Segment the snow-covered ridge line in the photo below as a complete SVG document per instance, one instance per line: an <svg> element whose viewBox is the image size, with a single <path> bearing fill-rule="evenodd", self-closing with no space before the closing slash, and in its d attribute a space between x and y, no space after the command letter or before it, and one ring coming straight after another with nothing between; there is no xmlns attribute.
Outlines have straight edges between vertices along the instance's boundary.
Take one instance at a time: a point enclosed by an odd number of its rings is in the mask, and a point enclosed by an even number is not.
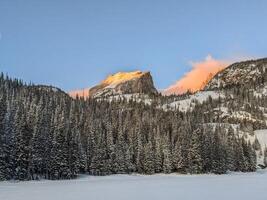
<svg viewBox="0 0 267 200"><path fill-rule="evenodd" d="M212 79L210 81L206 86L205 89L216 89L230 87L236 85L250 84L253 82L260 82L260 80L264 80L264 76L266 75L267 67L267 60L266 58L264 59L253 60L236 63L233 64L228 67L220 72Z"/></svg>
<svg viewBox="0 0 267 200"><path fill-rule="evenodd" d="M209 97L213 99L224 98L224 94L222 92L218 91L199 91L185 99L176 101L168 104L163 105L163 109L166 110L176 110L176 109L181 111L184 112L192 110L195 107L196 103L200 103L200 104L208 100Z"/></svg>
<svg viewBox="0 0 267 200"><path fill-rule="evenodd" d="M178 110L184 112L192 110L195 106L197 102L201 104L206 101L210 98L214 99L223 98L225 97L223 93L218 91L200 91L196 93L191 95L185 99L175 101L171 103L168 103L163 105L159 105L158 108L166 111L171 110ZM99 98L98 97L98 101L105 100L109 101L110 102L122 100L126 100L127 102L132 101L139 103L143 103L147 105L151 105L153 100L148 96L149 95L134 93L136 94L129 94L113 95L105 97Z"/></svg>

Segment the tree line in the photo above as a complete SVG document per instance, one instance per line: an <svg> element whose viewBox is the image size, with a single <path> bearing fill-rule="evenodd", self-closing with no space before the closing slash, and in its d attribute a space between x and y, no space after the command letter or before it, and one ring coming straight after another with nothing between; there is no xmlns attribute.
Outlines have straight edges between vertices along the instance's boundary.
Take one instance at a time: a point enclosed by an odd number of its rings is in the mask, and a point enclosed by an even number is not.
<svg viewBox="0 0 267 200"><path fill-rule="evenodd" d="M155 105L146 105L142 102L138 103L133 100L127 101L123 99L111 102L98 99L73 99L63 92L52 87L28 85L17 79L11 79L1 74L0 79L0 180L28 180L49 179L54 180L75 178L80 174L101 175L138 173L142 174L169 173L175 172L196 174L203 173L211 173L222 174L228 171L237 171L248 172L256 170L256 157L255 146L237 133L232 126L225 127L220 121L210 124L215 116L199 112L200 106L190 112L166 111L160 109ZM201 106L208 106L208 102ZM217 101L211 100L215 105Z"/></svg>

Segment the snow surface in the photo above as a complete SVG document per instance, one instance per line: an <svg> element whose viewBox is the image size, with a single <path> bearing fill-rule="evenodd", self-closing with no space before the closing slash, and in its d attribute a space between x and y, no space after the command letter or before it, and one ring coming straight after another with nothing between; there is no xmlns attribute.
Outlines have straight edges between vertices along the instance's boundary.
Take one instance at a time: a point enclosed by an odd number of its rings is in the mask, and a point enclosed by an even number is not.
<svg viewBox="0 0 267 200"><path fill-rule="evenodd" d="M254 132L262 148L262 150L266 149L264 148L267 147L267 129L263 129L261 130L257 130Z"/></svg>
<svg viewBox="0 0 267 200"><path fill-rule="evenodd" d="M265 87L259 88L255 91L254 92L254 96L262 98L262 96L267 96L267 86L263 86Z"/></svg>
<svg viewBox="0 0 267 200"><path fill-rule="evenodd" d="M101 177L84 176L76 180L60 181L46 181L14 182L4 182L0 183L0 199L3 200L151 200L237 200L267 200L267 171L262 170L254 173L235 173L224 175L178 175L174 174L168 175L155 175L151 176L131 175L121 175Z"/></svg>
<svg viewBox="0 0 267 200"><path fill-rule="evenodd" d="M133 94L121 94L110 96L103 98L98 99L98 101L104 100L108 100L110 102L121 100L126 100L128 102L131 100L137 103L141 103L141 102L147 105L151 105L152 104L152 100L148 95L144 94L135 93Z"/></svg>
<svg viewBox="0 0 267 200"><path fill-rule="evenodd" d="M254 135L248 134L247 135L248 138L247 138L252 144L254 143L256 138L257 138L260 144L261 148L261 153L263 153L264 152L265 148L266 146L267 148L267 129L263 129L261 130L256 130L254 131ZM257 154L257 163L260 164L264 164L264 158L263 154L261 156L260 151L258 151Z"/></svg>
<svg viewBox="0 0 267 200"><path fill-rule="evenodd" d="M195 104L194 102L196 101L199 103L203 103L203 102L208 100L209 96L210 97L213 99L218 99L219 97L223 98L224 96L224 94L217 91L200 91L190 96L188 96L190 97L185 99L172 102L173 103L163 105L163 109L166 110L170 109L168 108L175 109L175 108L183 112L187 111L194 108Z"/></svg>

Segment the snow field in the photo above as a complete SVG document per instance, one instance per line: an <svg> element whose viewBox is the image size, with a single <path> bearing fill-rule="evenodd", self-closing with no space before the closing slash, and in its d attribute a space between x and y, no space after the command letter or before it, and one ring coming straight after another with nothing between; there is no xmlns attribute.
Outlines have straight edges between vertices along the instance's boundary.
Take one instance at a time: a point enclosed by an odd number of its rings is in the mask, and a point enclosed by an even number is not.
<svg viewBox="0 0 267 200"><path fill-rule="evenodd" d="M224 175L176 175L178 174L145 176L137 175L118 175L103 177L84 176L76 180L60 181L48 181L12 182L4 182L0 183L0 199L3 200L86 200L163 200L237 200L267 200L267 171L262 170L254 173L235 173Z"/></svg>

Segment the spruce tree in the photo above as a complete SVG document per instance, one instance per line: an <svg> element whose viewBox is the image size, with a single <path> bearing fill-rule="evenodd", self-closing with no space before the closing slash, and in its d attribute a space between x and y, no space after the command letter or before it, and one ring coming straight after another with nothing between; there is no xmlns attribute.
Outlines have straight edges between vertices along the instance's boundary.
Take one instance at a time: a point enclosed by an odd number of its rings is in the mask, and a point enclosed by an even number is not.
<svg viewBox="0 0 267 200"><path fill-rule="evenodd" d="M203 167L203 161L201 155L201 149L200 142L199 138L200 130L196 129L198 130L193 131L191 141L188 152L189 167L188 172L193 174L197 174L202 173Z"/></svg>

